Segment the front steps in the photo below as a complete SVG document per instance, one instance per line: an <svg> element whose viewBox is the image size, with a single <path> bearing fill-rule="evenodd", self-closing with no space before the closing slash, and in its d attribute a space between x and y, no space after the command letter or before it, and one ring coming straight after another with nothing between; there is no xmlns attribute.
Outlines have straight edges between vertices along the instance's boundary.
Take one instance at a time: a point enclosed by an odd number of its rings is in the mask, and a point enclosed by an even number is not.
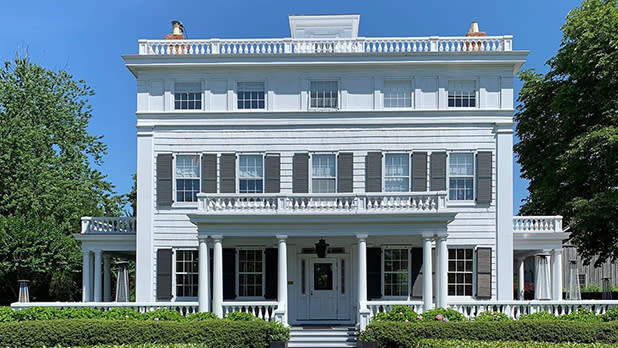
<svg viewBox="0 0 618 348"><path fill-rule="evenodd" d="M300 347L325 348L356 347L356 329L352 327L342 326L320 325L318 326L306 325L302 326L292 327L290 333L290 340L288 344L289 348Z"/></svg>

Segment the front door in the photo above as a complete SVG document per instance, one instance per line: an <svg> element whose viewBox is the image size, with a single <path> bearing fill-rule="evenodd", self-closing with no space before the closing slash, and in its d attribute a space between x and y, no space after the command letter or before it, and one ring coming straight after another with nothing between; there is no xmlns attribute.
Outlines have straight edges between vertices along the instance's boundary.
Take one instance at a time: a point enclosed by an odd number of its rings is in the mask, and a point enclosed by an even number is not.
<svg viewBox="0 0 618 348"><path fill-rule="evenodd" d="M309 280L310 280L309 295L309 317L314 320L338 319L338 279L337 260L329 258L318 258L311 261Z"/></svg>

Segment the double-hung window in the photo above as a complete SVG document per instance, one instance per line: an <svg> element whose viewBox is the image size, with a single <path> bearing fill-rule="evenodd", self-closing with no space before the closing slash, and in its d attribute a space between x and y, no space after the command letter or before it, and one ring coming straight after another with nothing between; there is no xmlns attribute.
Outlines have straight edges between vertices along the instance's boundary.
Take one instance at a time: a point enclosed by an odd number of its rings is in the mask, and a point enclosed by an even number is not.
<svg viewBox="0 0 618 348"><path fill-rule="evenodd" d="M321 109L338 109L338 81L310 81L310 108Z"/></svg>
<svg viewBox="0 0 618 348"><path fill-rule="evenodd" d="M384 108L407 108L411 107L411 96L410 81L384 81Z"/></svg>
<svg viewBox="0 0 618 348"><path fill-rule="evenodd" d="M448 81L448 107L469 107L473 108L476 107L476 87L475 81L469 80L465 81Z"/></svg>
<svg viewBox="0 0 618 348"><path fill-rule="evenodd" d="M409 249L384 249L384 279L383 283L384 291L384 296L394 296L399 297L404 296L408 296L408 281L409 277L408 266L408 261Z"/></svg>
<svg viewBox="0 0 618 348"><path fill-rule="evenodd" d="M449 153L449 200L458 201L469 201L474 199L474 153Z"/></svg>
<svg viewBox="0 0 618 348"><path fill-rule="evenodd" d="M239 155L239 193L263 193L263 179L264 175L263 164L263 155Z"/></svg>
<svg viewBox="0 0 618 348"><path fill-rule="evenodd" d="M195 250L175 250L176 258L176 297L198 297L198 252Z"/></svg>
<svg viewBox="0 0 618 348"><path fill-rule="evenodd" d="M472 296L473 286L473 249L469 248L450 248L448 251L448 296Z"/></svg>
<svg viewBox="0 0 618 348"><path fill-rule="evenodd" d="M265 87L263 82L238 82L237 89L237 109L265 109Z"/></svg>
<svg viewBox="0 0 618 348"><path fill-rule="evenodd" d="M181 83L175 83L174 88L174 110L202 110L202 91L201 83L198 82L194 83L190 83L185 82Z"/></svg>
<svg viewBox="0 0 618 348"><path fill-rule="evenodd" d="M260 249L238 249L238 291L240 297L260 297L264 296L263 290L264 284L264 278L263 274L264 266L264 252Z"/></svg>
<svg viewBox="0 0 618 348"><path fill-rule="evenodd" d="M197 202L197 195L200 191L200 159L199 155L176 155L176 168L175 172L176 184L176 202Z"/></svg>
<svg viewBox="0 0 618 348"><path fill-rule="evenodd" d="M411 155L403 153L392 154L388 153L385 157L384 192L405 192L409 191L410 173L410 169L409 164Z"/></svg>
<svg viewBox="0 0 618 348"><path fill-rule="evenodd" d="M331 193L336 192L336 179L335 154L315 154L311 156L312 168L312 192L317 193Z"/></svg>

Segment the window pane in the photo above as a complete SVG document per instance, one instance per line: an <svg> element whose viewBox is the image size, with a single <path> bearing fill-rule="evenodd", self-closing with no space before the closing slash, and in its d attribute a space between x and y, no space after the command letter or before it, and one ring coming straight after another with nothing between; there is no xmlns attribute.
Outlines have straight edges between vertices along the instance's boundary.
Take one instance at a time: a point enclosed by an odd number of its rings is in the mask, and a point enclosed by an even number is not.
<svg viewBox="0 0 618 348"><path fill-rule="evenodd" d="M202 97L202 90L201 83L197 82L193 83L175 83L174 88L174 105L175 109L186 109L197 110L201 109Z"/></svg>
<svg viewBox="0 0 618 348"><path fill-rule="evenodd" d="M176 258L176 297L193 297L197 296L198 273L198 252L193 250L175 250Z"/></svg>
<svg viewBox="0 0 618 348"><path fill-rule="evenodd" d="M337 81L310 81L310 107L315 108L337 108L338 92L338 85Z"/></svg>
<svg viewBox="0 0 618 348"><path fill-rule="evenodd" d="M409 191L409 175L410 171L409 166L409 154L385 154L385 164L384 189L388 192L402 192Z"/></svg>
<svg viewBox="0 0 618 348"><path fill-rule="evenodd" d="M384 271L384 296L407 296L408 288L408 249L384 249L384 263L383 267Z"/></svg>
<svg viewBox="0 0 618 348"><path fill-rule="evenodd" d="M411 107L411 102L410 81L385 81L384 86L384 108L394 108Z"/></svg>
<svg viewBox="0 0 618 348"><path fill-rule="evenodd" d="M449 158L449 200L474 200L474 154L470 153L450 153Z"/></svg>
<svg viewBox="0 0 618 348"><path fill-rule="evenodd" d="M263 283L263 251L259 249L240 249L238 252L239 263L238 264L238 274L239 296L243 296L258 297L263 296L262 281Z"/></svg>
<svg viewBox="0 0 618 348"><path fill-rule="evenodd" d="M263 109L265 104L265 88L263 82L238 82L237 99L237 105L238 109Z"/></svg>
<svg viewBox="0 0 618 348"><path fill-rule="evenodd" d="M475 81L467 80L469 81L449 81L448 86L448 107L476 107L476 86Z"/></svg>
<svg viewBox="0 0 618 348"><path fill-rule="evenodd" d="M473 250L469 248L449 248L448 275L448 289L449 295L458 296L472 296L472 291L473 277L472 262Z"/></svg>

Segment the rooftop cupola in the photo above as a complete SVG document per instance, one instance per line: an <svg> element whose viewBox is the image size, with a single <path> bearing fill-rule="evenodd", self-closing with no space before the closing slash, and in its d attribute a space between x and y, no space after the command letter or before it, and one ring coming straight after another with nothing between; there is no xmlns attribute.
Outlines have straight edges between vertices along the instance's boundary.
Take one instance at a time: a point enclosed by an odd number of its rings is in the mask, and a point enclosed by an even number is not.
<svg viewBox="0 0 618 348"><path fill-rule="evenodd" d="M342 14L340 15L290 15L289 20L290 30L292 38L339 38L356 39L358 36L358 31L360 18L360 14Z"/></svg>

